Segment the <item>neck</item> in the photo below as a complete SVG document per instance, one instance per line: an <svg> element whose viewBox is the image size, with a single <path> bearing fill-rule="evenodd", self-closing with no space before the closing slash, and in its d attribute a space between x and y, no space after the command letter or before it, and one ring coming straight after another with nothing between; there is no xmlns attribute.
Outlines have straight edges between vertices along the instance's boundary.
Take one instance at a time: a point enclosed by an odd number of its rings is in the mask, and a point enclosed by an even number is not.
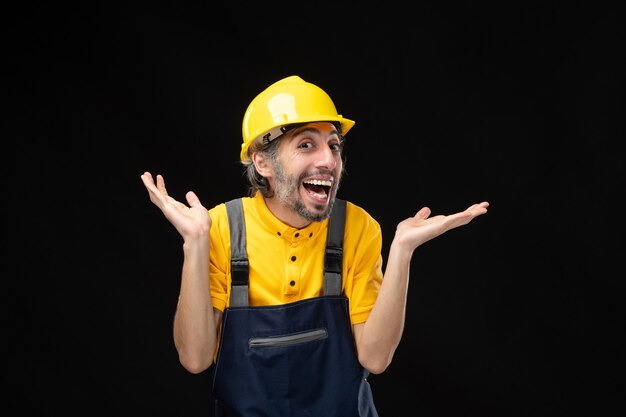
<svg viewBox="0 0 626 417"><path fill-rule="evenodd" d="M275 197L268 198L264 197L266 205L272 214L276 217L282 222L288 225L297 229L301 229L311 224L311 221L305 219L297 213L281 204L279 200Z"/></svg>

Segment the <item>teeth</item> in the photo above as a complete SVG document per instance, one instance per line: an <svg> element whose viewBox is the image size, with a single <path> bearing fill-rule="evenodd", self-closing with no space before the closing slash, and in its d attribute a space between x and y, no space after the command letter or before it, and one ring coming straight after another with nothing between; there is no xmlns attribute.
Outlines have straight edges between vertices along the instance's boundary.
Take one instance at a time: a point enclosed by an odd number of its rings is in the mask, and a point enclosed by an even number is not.
<svg viewBox="0 0 626 417"><path fill-rule="evenodd" d="M311 192L311 194L315 197L319 199L325 199L327 198L327 194L326 193L320 194Z"/></svg>
<svg viewBox="0 0 626 417"><path fill-rule="evenodd" d="M304 181L304 182L309 184L321 186L326 186L330 187L332 184L332 182L328 180L308 180Z"/></svg>

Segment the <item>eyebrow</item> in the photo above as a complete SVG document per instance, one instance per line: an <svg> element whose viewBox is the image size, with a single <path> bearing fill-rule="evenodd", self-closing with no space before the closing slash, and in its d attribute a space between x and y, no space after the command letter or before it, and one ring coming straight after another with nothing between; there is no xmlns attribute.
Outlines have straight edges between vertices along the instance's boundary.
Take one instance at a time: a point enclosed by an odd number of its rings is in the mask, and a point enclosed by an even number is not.
<svg viewBox="0 0 626 417"><path fill-rule="evenodd" d="M294 130L292 134L292 138L303 133L307 133L307 132L319 134L322 133L320 129L308 126L305 126L294 129ZM336 129L332 131L328 134L334 134L338 136L339 137L341 137L338 131Z"/></svg>

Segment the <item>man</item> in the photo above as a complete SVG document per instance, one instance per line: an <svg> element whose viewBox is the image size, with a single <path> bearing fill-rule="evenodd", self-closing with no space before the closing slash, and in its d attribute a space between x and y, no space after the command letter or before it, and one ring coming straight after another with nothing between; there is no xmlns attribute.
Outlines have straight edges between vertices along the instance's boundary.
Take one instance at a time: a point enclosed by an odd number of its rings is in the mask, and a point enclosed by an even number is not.
<svg viewBox="0 0 626 417"><path fill-rule="evenodd" d="M369 373L379 374L387 368L402 337L411 259L414 250L422 244L487 212L488 202L481 202L453 215L432 216L427 206L398 224L383 275L382 238L379 224L360 206L336 198L343 170L343 140L355 122L338 114L332 100L322 89L294 75L272 84L251 102L243 118L243 142L240 156L250 184L250 195L206 209L191 190L186 195L188 206L168 196L163 177L145 172L141 177L151 199L182 236L184 257L180 291L173 332L181 364L192 373L202 372L215 363L213 391L216 402L216 416L378 416L367 379Z"/></svg>

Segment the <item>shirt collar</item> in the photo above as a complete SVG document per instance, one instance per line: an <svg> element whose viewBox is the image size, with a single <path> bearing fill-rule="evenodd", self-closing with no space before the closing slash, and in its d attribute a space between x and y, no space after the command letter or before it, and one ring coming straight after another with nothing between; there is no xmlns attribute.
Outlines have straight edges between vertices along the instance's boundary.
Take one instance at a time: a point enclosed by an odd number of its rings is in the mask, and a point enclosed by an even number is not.
<svg viewBox="0 0 626 417"><path fill-rule="evenodd" d="M257 192L253 198L255 209L261 221L268 230L275 234L284 238L292 243L313 238L319 235L328 222L328 218L321 222L312 222L307 226L301 229L295 228L284 223L280 220L269 210L261 193Z"/></svg>

